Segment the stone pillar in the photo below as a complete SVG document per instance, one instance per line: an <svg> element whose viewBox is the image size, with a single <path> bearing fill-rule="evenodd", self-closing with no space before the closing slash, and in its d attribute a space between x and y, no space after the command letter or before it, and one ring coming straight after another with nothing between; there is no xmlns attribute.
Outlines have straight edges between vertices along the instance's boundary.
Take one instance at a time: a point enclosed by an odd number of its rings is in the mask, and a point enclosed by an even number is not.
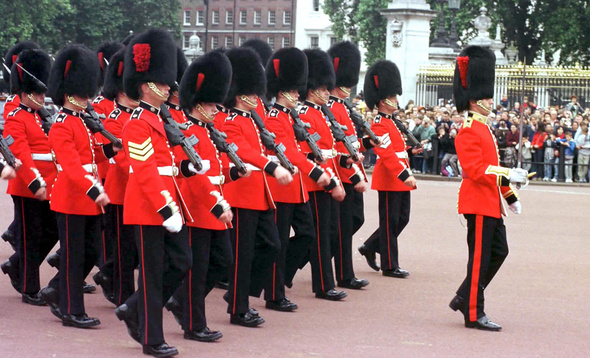
<svg viewBox="0 0 590 358"><path fill-rule="evenodd" d="M420 66L427 65L429 60L430 21L436 16L437 12L432 10L425 0L394 0L389 4L387 9L381 10L380 13L387 18L386 59L393 61L399 68L402 79L403 94L399 99L400 107L404 107L409 100L416 100L416 85Z"/></svg>

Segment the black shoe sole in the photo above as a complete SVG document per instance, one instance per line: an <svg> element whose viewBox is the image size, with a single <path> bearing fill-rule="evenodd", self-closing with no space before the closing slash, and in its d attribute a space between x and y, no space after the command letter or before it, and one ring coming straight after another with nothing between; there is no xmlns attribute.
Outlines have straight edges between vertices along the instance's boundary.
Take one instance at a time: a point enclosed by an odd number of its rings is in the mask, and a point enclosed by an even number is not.
<svg viewBox="0 0 590 358"><path fill-rule="evenodd" d="M345 293L341 294L343 295L333 296L327 296L320 294L316 293L316 298L321 299L323 299L331 301L339 301L347 297L347 294Z"/></svg>
<svg viewBox="0 0 590 358"><path fill-rule="evenodd" d="M75 322L67 320L63 320L62 318L62 325L68 327L82 328L83 329L94 327L100 325L100 321L99 320L86 324L79 324Z"/></svg>
<svg viewBox="0 0 590 358"><path fill-rule="evenodd" d="M254 321L249 322L245 322L241 320L238 318L230 317L230 323L236 325L238 325L251 328L256 327L264 323L266 322L263 318L259 317Z"/></svg>
<svg viewBox="0 0 590 358"><path fill-rule="evenodd" d="M47 304L45 300L44 299L40 299L36 300L30 299L23 295L22 298L22 302L28 304L35 306L46 306Z"/></svg>
<svg viewBox="0 0 590 358"><path fill-rule="evenodd" d="M495 332L501 331L502 328L501 327L497 328L493 328L487 327L481 325L476 322L465 322L465 327L468 328L474 328L479 330Z"/></svg>
<svg viewBox="0 0 590 358"><path fill-rule="evenodd" d="M266 308L269 309L281 312L292 312L296 310L297 310L298 306L295 304L286 307L282 307L271 304L269 305L267 301Z"/></svg>
<svg viewBox="0 0 590 358"><path fill-rule="evenodd" d="M202 338L196 337L186 333L184 335L184 339L189 340L191 340L201 342L214 342L222 338L223 334L220 332L216 333L218 334L213 334L205 338Z"/></svg>
<svg viewBox="0 0 590 358"><path fill-rule="evenodd" d="M340 283L337 284L338 287L350 289L359 290L369 285L368 281L366 284L352 285L351 285Z"/></svg>
<svg viewBox="0 0 590 358"><path fill-rule="evenodd" d="M164 353L150 352L149 353L148 348L144 347L143 350L143 354L148 355L159 358L163 358L175 356L179 354L177 350L173 351L169 353Z"/></svg>

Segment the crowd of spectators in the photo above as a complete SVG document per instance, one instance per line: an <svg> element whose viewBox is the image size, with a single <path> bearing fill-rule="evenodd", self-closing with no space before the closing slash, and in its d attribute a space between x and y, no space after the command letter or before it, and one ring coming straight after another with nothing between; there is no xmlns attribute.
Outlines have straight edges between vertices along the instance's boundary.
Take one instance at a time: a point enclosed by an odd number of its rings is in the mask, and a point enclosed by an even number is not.
<svg viewBox="0 0 590 358"><path fill-rule="evenodd" d="M523 168L536 173L532 180L539 180L557 182L560 160L565 161L565 182L588 182L588 166L590 159L590 134L588 128L590 117L590 108L584 109L573 94L570 103L564 106L551 106L547 108L541 108L525 97L522 107L519 102L512 104L504 94L495 109L489 116L492 131L495 135L500 153L501 166L512 168L518 164L518 153L521 149ZM413 134L421 144L421 148L410 148L409 152L412 171L418 173L461 177L461 168L457 158L454 140L461 128L464 118L450 102L442 106L426 107L415 105L413 101L409 101L405 108L400 108L396 116ZM367 111L359 95L354 101L357 105L357 110L364 114L366 120L371 121L377 113ZM377 159L370 151L366 156L366 166L371 169ZM523 120L522 142L520 142L520 124Z"/></svg>

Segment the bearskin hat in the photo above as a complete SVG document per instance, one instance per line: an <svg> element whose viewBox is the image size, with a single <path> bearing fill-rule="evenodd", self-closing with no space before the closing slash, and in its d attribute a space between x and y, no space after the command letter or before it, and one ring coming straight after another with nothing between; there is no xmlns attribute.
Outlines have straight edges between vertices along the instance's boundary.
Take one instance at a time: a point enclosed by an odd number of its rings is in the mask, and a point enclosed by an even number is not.
<svg viewBox="0 0 590 358"><path fill-rule="evenodd" d="M4 60L4 64L10 69L20 53L21 52L26 49L39 49L39 47L36 43L29 41L24 41L17 44L11 48L9 50L6 54ZM8 85L10 85L11 77L4 65L2 69L3 78ZM16 93L11 87L11 93Z"/></svg>
<svg viewBox="0 0 590 358"><path fill-rule="evenodd" d="M179 97L181 107L189 111L198 103L223 103L229 90L230 84L232 77L232 67L228 58L222 53L218 51L212 51L198 58L191 63L181 80L179 88Z"/></svg>
<svg viewBox="0 0 590 358"><path fill-rule="evenodd" d="M64 102L64 95L76 95L82 97L94 98L98 89L98 81L100 69L98 58L95 53L83 45L76 44L69 45L59 51L50 72L48 94L58 106L63 106Z"/></svg>
<svg viewBox="0 0 590 358"><path fill-rule="evenodd" d="M454 75L453 92L456 106L458 111L461 112L468 109L470 100L478 100L494 97L495 67L496 58L494 54L490 49L478 46L469 46L462 50L457 59Z"/></svg>
<svg viewBox="0 0 590 358"><path fill-rule="evenodd" d="M343 41L338 43L337 43L330 47L327 52L331 58L336 78L335 82L335 86L340 87L345 87L350 88L355 86L358 82L361 63L361 55L357 46L349 41Z"/></svg>
<svg viewBox="0 0 590 358"><path fill-rule="evenodd" d="M300 91L300 97L303 99L307 97L307 92L321 87L326 86L328 90L332 90L335 85L335 79L334 68L329 55L324 51L320 49L307 49L303 51L307 58L308 66L308 72L307 87L302 91Z"/></svg>
<svg viewBox="0 0 590 358"><path fill-rule="evenodd" d="M124 92L123 83L124 64L125 48L122 48L111 57L107 68L105 74L103 92L104 97L109 100L114 101L119 93Z"/></svg>
<svg viewBox="0 0 590 358"><path fill-rule="evenodd" d="M165 84L173 86L177 76L177 46L173 38L167 31L160 29L151 29L146 32L135 36L127 47L125 52L124 63L123 83L125 92L131 99L136 100L140 99L139 87L142 83L151 82Z"/></svg>
<svg viewBox="0 0 590 358"><path fill-rule="evenodd" d="M108 66L107 62L110 63L110 60L113 55L124 47L123 43L115 42L104 42L99 46L97 50L97 54L101 70L100 74L99 87L103 85L104 81L104 76L106 72Z"/></svg>
<svg viewBox="0 0 590 358"><path fill-rule="evenodd" d="M273 52L272 49L268 43L260 39L253 38L248 40L243 43L241 47L245 47L253 49L258 55L260 59L260 62L264 68L267 63Z"/></svg>
<svg viewBox="0 0 590 358"><path fill-rule="evenodd" d="M33 92L40 93L44 93L48 90L46 84L48 80L51 66L51 61L48 55L40 49L26 49L19 54L11 69L11 89L13 89L15 93L29 93Z"/></svg>
<svg viewBox="0 0 590 358"><path fill-rule="evenodd" d="M267 93L271 98L276 97L279 91L286 91L295 90L300 91L305 90L307 82L308 72L307 58L303 51L293 47L280 49L273 54L266 67Z"/></svg>
<svg viewBox="0 0 590 358"><path fill-rule="evenodd" d="M400 72L397 66L393 62L386 60L380 60L373 64L368 70L365 77L364 88L364 92L366 104L371 110L378 104L380 100L384 99L393 95L402 95L402 88Z"/></svg>
<svg viewBox="0 0 590 358"><path fill-rule="evenodd" d="M178 87L184 74L188 67L188 62L184 53L180 47L177 47L177 75L176 80L174 86L171 86L171 92L178 91Z"/></svg>
<svg viewBox="0 0 590 358"><path fill-rule="evenodd" d="M129 44L135 36L135 34L131 31L130 30L130 34L125 37L121 42L123 45L128 46Z"/></svg>
<svg viewBox="0 0 590 358"><path fill-rule="evenodd" d="M262 96L266 90L266 79L264 70L260 64L259 57L253 49L249 48L236 48L231 49L226 52L226 56L230 61L232 68L232 79L229 91L226 99L225 106L230 108L235 106L235 97L239 95L248 95L255 94Z"/></svg>

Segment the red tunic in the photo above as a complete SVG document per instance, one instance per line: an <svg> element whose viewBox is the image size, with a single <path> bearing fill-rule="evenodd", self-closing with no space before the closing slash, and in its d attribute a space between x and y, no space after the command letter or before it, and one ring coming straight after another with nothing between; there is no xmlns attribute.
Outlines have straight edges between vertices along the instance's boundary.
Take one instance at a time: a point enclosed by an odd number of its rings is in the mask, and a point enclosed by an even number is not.
<svg viewBox="0 0 590 358"><path fill-rule="evenodd" d="M56 212L68 214L83 215L97 215L101 214L101 209L88 194L98 180L96 164L107 160L101 146L96 142L94 136L86 126L79 113L63 107L52 126L49 136L49 142L61 169L57 175L51 195L51 209Z"/></svg>
<svg viewBox="0 0 590 358"><path fill-rule="evenodd" d="M457 154L463 170L462 174L463 178L459 192L458 209L459 214L473 214L499 218L506 212L501 200L502 196L507 197L510 203L516 200L516 196L512 191L509 185L508 177L509 169L500 167L499 152L494 134L486 123L487 117L470 112L455 140Z"/></svg>
<svg viewBox="0 0 590 358"><path fill-rule="evenodd" d="M219 130L221 130L223 126L223 124L229 113L229 110L219 105L217 105L218 112L215 115L213 123L214 123L214 127Z"/></svg>
<svg viewBox="0 0 590 358"><path fill-rule="evenodd" d="M18 95L12 95L8 97L7 98L5 102L3 116L4 120L6 120L8 115L15 109L19 106L20 102L20 99Z"/></svg>
<svg viewBox="0 0 590 358"><path fill-rule="evenodd" d="M109 196L111 204L120 205L124 204L125 191L129 176L129 163L125 151L121 150L115 156L109 160L109 168L107 172L104 185L105 189ZM111 133L117 138L121 139L123 129L126 123L130 120L133 109L118 104L117 107L110 114L104 122L105 129Z"/></svg>
<svg viewBox="0 0 590 358"><path fill-rule="evenodd" d="M239 181L226 184L224 188L226 201L233 207L255 210L266 210L275 208L274 202L269 188L267 179L262 171L271 163L271 168L276 166L264 155L265 150L261 142L258 129L251 117L250 113L234 108L232 108L223 125L222 131L226 133L228 143L235 143L238 148L237 153L244 163L249 164L254 167L250 176L246 178L241 178Z"/></svg>
<svg viewBox="0 0 590 358"><path fill-rule="evenodd" d="M57 170L52 158L52 153L48 138L41 126L41 120L34 110L21 104L7 115L5 125L4 134L13 136L14 142L10 147L10 149L16 157L22 161L22 167L18 170L16 179L8 181L7 194L31 198L34 198L34 193L40 188L42 181L37 178L41 176L46 185L48 199L57 175Z"/></svg>
<svg viewBox="0 0 590 358"><path fill-rule="evenodd" d="M96 112L100 115L104 115L106 119L115 108L115 102L107 99L102 96L98 96L93 100L92 105ZM109 169L109 162L98 163L98 173L100 178L104 180L106 176ZM99 134L97 134L96 139L98 143L108 144L108 141Z"/></svg>
<svg viewBox="0 0 590 358"><path fill-rule="evenodd" d="M300 108L299 113L300 119L304 122L310 124L311 128L309 130L310 134L317 133L322 137L317 143L320 149L322 150L324 158L328 161L320 167L330 175L338 175L336 162L335 161L336 154L335 143L328 123L322 111L321 110L321 106L305 100L305 104ZM324 191L325 189L317 184L316 182L307 176L303 176L303 180L305 186L308 191ZM306 154L311 153L308 145L304 142L300 142L302 152Z"/></svg>
<svg viewBox="0 0 590 358"><path fill-rule="evenodd" d="M374 147L374 151L377 156L377 161L373 172L371 189L382 191L409 191L415 189L405 185L404 182L411 174L405 140L402 134L394 122L391 115L380 113L375 117L371 130L378 136L382 137L388 135L390 140L382 140L381 145Z"/></svg>
<svg viewBox="0 0 590 358"><path fill-rule="evenodd" d="M182 110L180 106L167 102L166 104L168 107L172 117L177 123L186 123L188 120L185 114Z"/></svg>
<svg viewBox="0 0 590 358"><path fill-rule="evenodd" d="M307 159L307 156L301 152L301 148L296 139L293 127L293 121L290 114L290 110L275 102L274 108L270 110L266 119L265 123L269 131L276 135L275 143L282 143L285 147L285 154L292 164L298 168L299 172L294 177L292 182L287 185L280 185L275 179L269 179L269 185L274 198L276 202L291 203L305 203L310 199L302 178L308 176L316 166L314 163Z"/></svg>

